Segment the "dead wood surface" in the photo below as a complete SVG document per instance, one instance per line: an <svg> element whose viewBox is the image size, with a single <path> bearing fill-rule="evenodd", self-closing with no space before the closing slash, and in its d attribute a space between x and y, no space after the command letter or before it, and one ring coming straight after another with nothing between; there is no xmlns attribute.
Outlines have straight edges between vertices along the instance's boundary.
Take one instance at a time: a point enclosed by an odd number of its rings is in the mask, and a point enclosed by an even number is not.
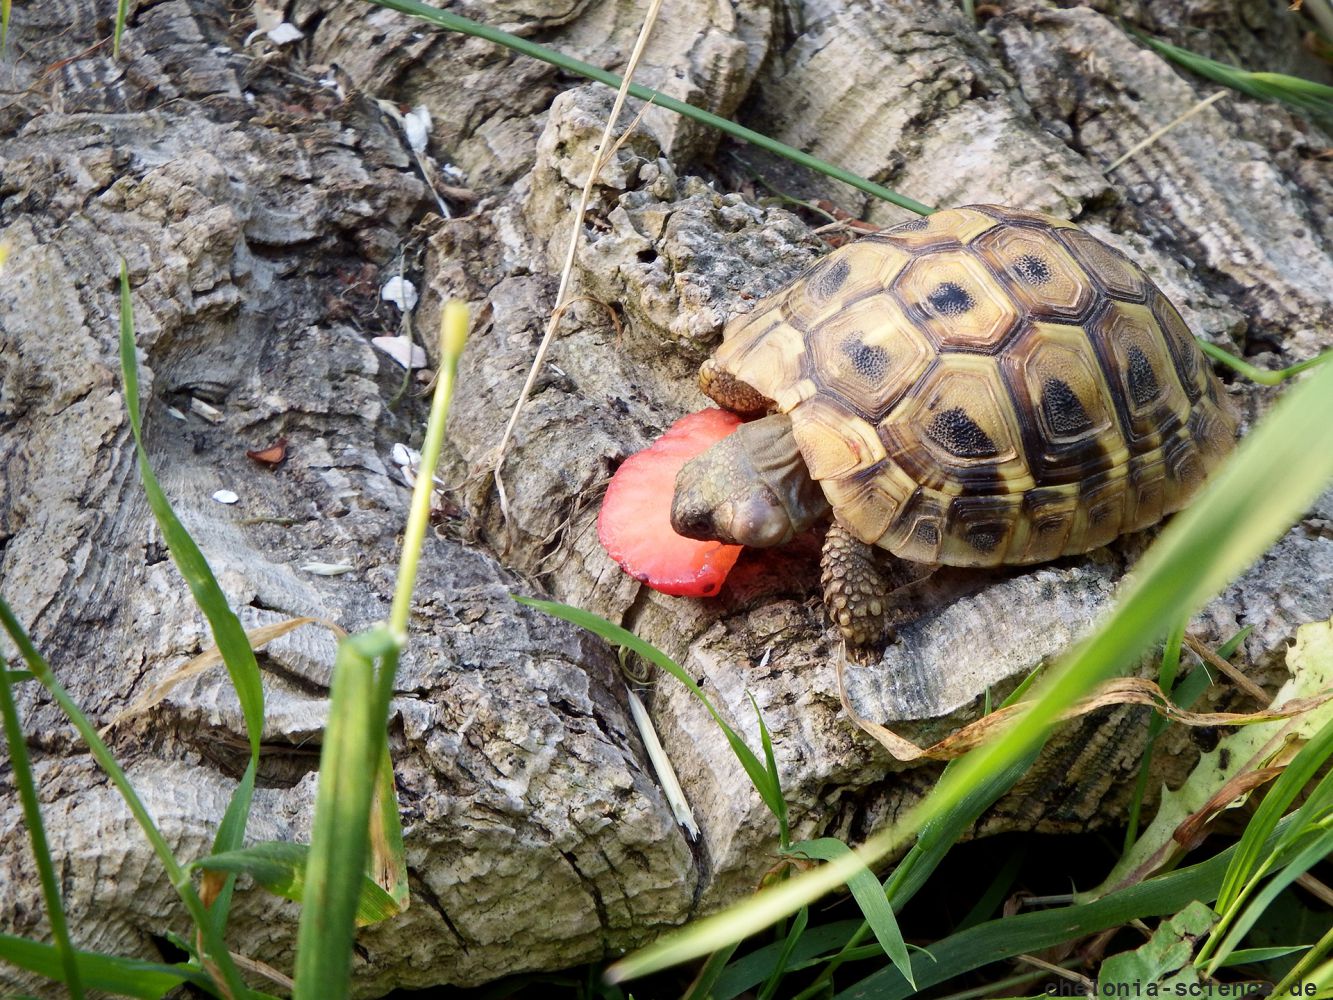
<svg viewBox="0 0 1333 1000"><path fill-rule="evenodd" d="M358 991L484 980L599 959L748 893L772 860L775 826L703 708L669 678L644 692L704 833L692 844L674 824L629 719L614 654L595 638L516 606L510 593L550 595L623 623L680 660L754 747L753 695L773 733L796 836L860 837L928 792L938 768L897 766L844 719L817 590L817 538L741 563L719 601L693 602L648 592L606 558L593 526L602 489L617 464L702 401L692 379L731 312L789 280L823 244L752 179L889 224L908 216L654 108L599 177L575 276L584 300L569 311L504 465L513 518L504 526L486 471L552 305L558 265L612 95L535 62L368 5L296 2L287 13L308 39L278 50L221 0L173 0L136 6L120 62L110 58L111 4L16 3L8 61L0 65L0 239L13 248L0 282L0 586L78 701L102 724L211 642L149 517L137 480L116 359L117 263L126 258L134 291L150 459L247 626L315 614L355 631L387 613L407 492L388 458L394 442L420 443L423 402L390 405L402 373L368 343L400 323L378 288L400 270L424 290L412 327L433 331L442 297L464 298L476 317L450 425L448 514L428 546L391 726L414 901L405 916L360 935ZM937 205L1001 202L1070 216L1140 261L1203 336L1275 367L1333 346L1333 165L1328 134L1292 111L1229 94L1108 174L1114 159L1217 89L1172 67L1128 37L1118 20L1220 59L1328 80L1279 0L1184 0L1075 6L1020 0L974 25L947 3L692 1L667 5L639 79ZM901 625L903 641L847 677L856 711L925 744L947 733L1090 628L1146 540L1130 538L1103 552L1021 573L944 575ZM76 935L84 948L156 957L153 935L184 929L173 895L126 811L47 698L28 683L21 704ZM203 856L244 762L244 724L219 668L113 732L111 743L181 857ZM1261 684L1281 678L1283 646L1301 623L1333 615L1333 500L1328 497L1193 623L1213 643L1250 624L1243 661ZM266 750L250 838L306 840L334 640L306 627L265 650ZM1021 787L983 817L980 830L1082 830L1120 815L1147 721L1138 708L1074 723ZM456 8L599 65L623 66L644 4L508 0ZM46 926L11 776L0 769L0 931L41 936ZM237 895L231 946L281 968L290 967L296 909L254 889ZM451 183L474 191L443 221L401 134L375 101L431 108L431 156L462 171ZM1273 390L1230 387L1250 421L1272 404ZM244 456L284 436L288 460L274 472ZM310 562L350 564L341 577L303 571ZM1184 744L1161 777L1171 781L1190 761ZM190 411L195 398L221 411L216 424ZM231 508L210 499L222 487L242 496Z"/></svg>

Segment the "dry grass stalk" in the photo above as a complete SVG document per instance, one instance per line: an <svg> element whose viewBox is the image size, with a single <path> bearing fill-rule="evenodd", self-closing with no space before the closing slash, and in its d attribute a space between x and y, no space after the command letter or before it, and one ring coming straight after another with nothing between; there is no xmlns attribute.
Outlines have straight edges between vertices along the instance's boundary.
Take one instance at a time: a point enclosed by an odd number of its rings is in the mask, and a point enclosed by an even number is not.
<svg viewBox="0 0 1333 1000"><path fill-rule="evenodd" d="M574 218L554 307L526 380L497 447L492 471L498 494L503 521L508 533L510 522L508 498L503 482L502 471L506 450L514 429L529 396L553 339L568 298L573 266L582 235L583 224L593 187L602 169L637 124L642 111L618 142L612 143L615 128L635 72L660 9L662 0L653 0L646 14L598 147L601 151L585 182Z"/></svg>

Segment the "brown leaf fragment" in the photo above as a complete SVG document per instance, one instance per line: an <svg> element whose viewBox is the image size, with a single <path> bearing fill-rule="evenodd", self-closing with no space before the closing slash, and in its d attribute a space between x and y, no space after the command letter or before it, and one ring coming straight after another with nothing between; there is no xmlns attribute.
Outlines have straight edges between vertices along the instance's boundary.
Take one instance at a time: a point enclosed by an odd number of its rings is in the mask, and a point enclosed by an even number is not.
<svg viewBox="0 0 1333 1000"><path fill-rule="evenodd" d="M1285 767L1270 767L1240 773L1227 782L1212 795L1208 801L1177 827L1172 836L1175 841L1188 851L1199 845L1207 834L1207 826L1216 816L1238 798L1278 777Z"/></svg>
<svg viewBox="0 0 1333 1000"><path fill-rule="evenodd" d="M1099 685L1090 696L1080 700L1062 714L1062 719L1071 720L1098 709L1118 705L1136 704L1152 708L1171 721L1194 727L1239 726L1291 718L1333 700L1333 689L1324 690L1311 697L1290 700L1279 708L1268 708L1250 713L1196 713L1183 710L1174 705L1154 682L1140 678L1116 678ZM1027 702L1002 707L953 733L928 748L921 748L881 725L856 715L847 698L842 676L846 661L845 652L838 665L839 690L844 711L854 724L877 741L900 762L911 762L919 759L952 760L985 741L994 731L1005 727L1028 706Z"/></svg>
<svg viewBox="0 0 1333 1000"><path fill-rule="evenodd" d="M247 456L257 462L275 468L285 459L288 441L285 437L279 437L274 443L262 449L246 451Z"/></svg>

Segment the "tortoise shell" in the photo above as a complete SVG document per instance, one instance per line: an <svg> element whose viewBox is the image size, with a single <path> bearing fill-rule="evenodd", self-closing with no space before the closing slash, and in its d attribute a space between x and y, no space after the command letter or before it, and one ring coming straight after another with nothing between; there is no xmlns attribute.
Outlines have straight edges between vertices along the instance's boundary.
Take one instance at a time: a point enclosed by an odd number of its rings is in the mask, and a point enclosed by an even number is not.
<svg viewBox="0 0 1333 1000"><path fill-rule="evenodd" d="M812 476L821 483L837 518L856 536L914 562L966 566L1032 563L1091 550L1183 507L1233 445L1238 420L1179 312L1135 263L1071 223L1031 212L981 205L939 212L844 246L821 259L790 285L729 322L719 349L700 375L704 383L721 374L750 387L792 418L793 433Z"/></svg>

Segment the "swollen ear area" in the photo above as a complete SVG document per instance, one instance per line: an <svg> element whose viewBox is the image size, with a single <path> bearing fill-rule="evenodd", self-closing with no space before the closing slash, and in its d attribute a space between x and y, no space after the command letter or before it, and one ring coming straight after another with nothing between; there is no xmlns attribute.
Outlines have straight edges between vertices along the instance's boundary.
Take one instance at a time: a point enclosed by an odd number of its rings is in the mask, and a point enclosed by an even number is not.
<svg viewBox="0 0 1333 1000"><path fill-rule="evenodd" d="M812 481L792 435L790 418L781 413L744 424L702 455L688 462L677 476L672 508L672 528L685 537L708 539L758 547L768 547L784 543L821 518L830 509L820 486Z"/></svg>

